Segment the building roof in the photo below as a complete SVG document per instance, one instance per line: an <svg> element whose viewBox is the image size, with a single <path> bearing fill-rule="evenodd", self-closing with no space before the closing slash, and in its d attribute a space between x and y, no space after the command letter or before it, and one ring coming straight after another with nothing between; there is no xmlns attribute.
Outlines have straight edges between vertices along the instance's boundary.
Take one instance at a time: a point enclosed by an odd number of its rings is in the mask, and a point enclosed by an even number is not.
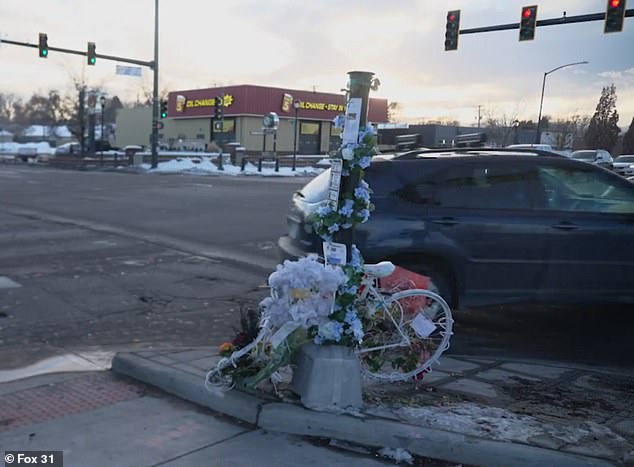
<svg viewBox="0 0 634 467"><path fill-rule="evenodd" d="M302 119L326 120L330 121L336 116L345 112L345 98L342 94L295 90L253 85L240 85L171 92L168 99L168 117L173 118L207 118L213 115L217 96L223 96L224 116L242 116L249 115L262 116L270 112L276 112L280 118L295 118L294 101L299 101L300 106L297 112L297 116ZM388 106L387 99L370 98L368 120L374 123L388 122L387 110Z"/></svg>

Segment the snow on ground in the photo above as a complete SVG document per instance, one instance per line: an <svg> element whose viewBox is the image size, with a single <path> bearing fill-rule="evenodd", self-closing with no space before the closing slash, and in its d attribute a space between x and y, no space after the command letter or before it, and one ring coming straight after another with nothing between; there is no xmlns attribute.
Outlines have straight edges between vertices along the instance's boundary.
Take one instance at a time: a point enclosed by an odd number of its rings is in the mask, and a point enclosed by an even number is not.
<svg viewBox="0 0 634 467"><path fill-rule="evenodd" d="M243 172L240 167L229 164L224 164L223 169L225 170L220 170L212 161L213 157L198 157L196 158L178 158L168 161L159 163L156 169L152 169L150 164L143 164L139 167L144 171L148 173L171 174L182 173L206 175L248 175L271 176L287 177L292 176L314 176L319 174L325 170L324 168L306 167L298 167L293 172L291 167L280 167L277 173L273 167L263 166L260 173L256 165L247 163Z"/></svg>
<svg viewBox="0 0 634 467"><path fill-rule="evenodd" d="M21 152L20 149L35 150L37 154L52 154L54 150L48 142L27 143L5 142L0 142L0 154L17 154Z"/></svg>
<svg viewBox="0 0 634 467"><path fill-rule="evenodd" d="M556 426L547 420L531 416L518 414L509 411L502 408L486 407L471 403L461 403L438 407L402 407L395 412L405 420L412 423L421 424L456 432L487 437L497 440L524 442L535 436L546 435L556 438L565 443L576 443L584 439L591 439L595 437L609 437L613 439L622 439L619 435L613 432L608 428L591 421L564 426L560 425Z"/></svg>

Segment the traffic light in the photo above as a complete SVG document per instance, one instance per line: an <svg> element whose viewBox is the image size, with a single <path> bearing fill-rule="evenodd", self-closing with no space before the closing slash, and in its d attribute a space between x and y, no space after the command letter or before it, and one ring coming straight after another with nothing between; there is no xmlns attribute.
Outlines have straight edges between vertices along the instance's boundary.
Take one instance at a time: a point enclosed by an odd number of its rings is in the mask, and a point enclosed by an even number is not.
<svg viewBox="0 0 634 467"><path fill-rule="evenodd" d="M521 17L520 22L519 41L532 40L534 39L535 34L537 11L537 5L532 6L528 6L522 7Z"/></svg>
<svg viewBox="0 0 634 467"><path fill-rule="evenodd" d="M90 65L95 65L96 61L96 46L94 42L88 42L87 51L87 64Z"/></svg>
<svg viewBox="0 0 634 467"><path fill-rule="evenodd" d="M166 100L162 100L160 104L160 118L166 118L168 115L168 103Z"/></svg>
<svg viewBox="0 0 634 467"><path fill-rule="evenodd" d="M223 99L223 95L219 95L215 97L214 110L214 118L217 120L222 120L224 115Z"/></svg>
<svg viewBox="0 0 634 467"><path fill-rule="evenodd" d="M38 47L39 51L39 57L43 58L47 58L48 54L47 34L43 33L39 33L39 43Z"/></svg>
<svg viewBox="0 0 634 467"><path fill-rule="evenodd" d="M459 27L460 17L460 10L448 11L447 16L446 30L445 41L445 51L454 50L458 48Z"/></svg>
<svg viewBox="0 0 634 467"><path fill-rule="evenodd" d="M604 33L618 32L622 31L623 27L626 0L608 0L605 18Z"/></svg>

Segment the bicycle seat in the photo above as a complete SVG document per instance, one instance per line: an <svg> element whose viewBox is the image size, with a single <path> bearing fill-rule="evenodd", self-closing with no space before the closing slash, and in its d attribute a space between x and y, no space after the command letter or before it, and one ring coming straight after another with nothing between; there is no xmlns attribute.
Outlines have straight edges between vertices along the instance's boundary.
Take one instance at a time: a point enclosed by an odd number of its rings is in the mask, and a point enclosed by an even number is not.
<svg viewBox="0 0 634 467"><path fill-rule="evenodd" d="M385 277L391 275L394 271L396 267L392 262L388 261L383 261L376 264L364 264L364 272L368 275L376 278L380 278Z"/></svg>

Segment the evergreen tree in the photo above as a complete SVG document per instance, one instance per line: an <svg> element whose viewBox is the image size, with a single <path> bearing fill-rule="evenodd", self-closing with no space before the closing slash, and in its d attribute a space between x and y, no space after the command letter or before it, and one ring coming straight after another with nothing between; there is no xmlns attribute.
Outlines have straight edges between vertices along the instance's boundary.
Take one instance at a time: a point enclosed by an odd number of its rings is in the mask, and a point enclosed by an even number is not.
<svg viewBox="0 0 634 467"><path fill-rule="evenodd" d="M634 116L629 128L625 134L623 140L623 147L622 154L634 154Z"/></svg>
<svg viewBox="0 0 634 467"><path fill-rule="evenodd" d="M610 86L604 87L595 111L584 137L585 143L589 149L604 149L611 152L616 144L620 130L617 124L619 117L615 107L616 101L616 93L614 83Z"/></svg>

